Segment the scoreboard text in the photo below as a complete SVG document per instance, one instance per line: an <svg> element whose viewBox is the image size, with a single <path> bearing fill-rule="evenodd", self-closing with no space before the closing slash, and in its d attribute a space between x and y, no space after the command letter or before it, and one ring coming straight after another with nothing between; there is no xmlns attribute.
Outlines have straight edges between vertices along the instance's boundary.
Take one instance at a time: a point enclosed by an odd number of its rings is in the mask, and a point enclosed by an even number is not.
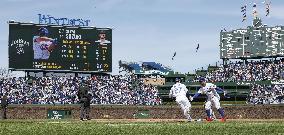
<svg viewBox="0 0 284 135"><path fill-rule="evenodd" d="M283 57L284 55L284 26L268 27L265 26L261 24L261 20L257 18L257 19L254 20L254 26L248 26L247 29L238 29L230 31L222 31L220 34L220 58L223 59L242 59L255 58L278 57Z"/></svg>
<svg viewBox="0 0 284 135"><path fill-rule="evenodd" d="M112 72L112 30L108 28L80 27L72 27L56 25L24 24L26 23L9 23L9 68L20 70L42 70L65 71L108 72Z"/></svg>

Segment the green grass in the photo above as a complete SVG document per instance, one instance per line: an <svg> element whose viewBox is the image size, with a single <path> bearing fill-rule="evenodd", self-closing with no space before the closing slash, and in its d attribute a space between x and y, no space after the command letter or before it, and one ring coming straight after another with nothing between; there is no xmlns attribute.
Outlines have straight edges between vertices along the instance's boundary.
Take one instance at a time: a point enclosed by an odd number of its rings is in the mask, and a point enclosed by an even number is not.
<svg viewBox="0 0 284 135"><path fill-rule="evenodd" d="M250 135L256 134L258 135L273 134L277 135L284 134L284 121L272 121L250 122L243 122L229 121L225 123L215 122L210 123L202 122L194 122L190 123L182 122L168 122L150 123L133 122L129 123L125 122L100 122L90 121L84 122L72 120L51 121L45 120L0 120L0 135L18 134L21 135L40 135L44 134L53 135L70 135L74 134L79 135L83 135L87 134L92 135L96 134L101 135L120 135L131 134L135 135L144 134L148 134L155 135L153 134L170 135L182 135L189 134L187 135L214 134L223 134Z"/></svg>

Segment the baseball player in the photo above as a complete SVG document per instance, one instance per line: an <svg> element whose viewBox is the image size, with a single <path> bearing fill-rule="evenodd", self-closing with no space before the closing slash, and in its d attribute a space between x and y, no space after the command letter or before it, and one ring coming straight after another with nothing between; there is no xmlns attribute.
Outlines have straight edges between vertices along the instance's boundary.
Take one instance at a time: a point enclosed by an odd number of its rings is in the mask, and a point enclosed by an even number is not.
<svg viewBox="0 0 284 135"><path fill-rule="evenodd" d="M212 121L216 119L215 113L214 112L212 108L212 106L211 104L210 111L210 117L212 120ZM204 107L205 109L205 105L204 103ZM205 103L207 102L206 100Z"/></svg>
<svg viewBox="0 0 284 135"><path fill-rule="evenodd" d="M33 39L33 47L34 55L34 59L49 59L50 53L52 52L56 45L57 40L56 39L48 38L48 30L46 28L42 27L38 30L39 32L39 36L34 36Z"/></svg>
<svg viewBox="0 0 284 135"><path fill-rule="evenodd" d="M177 103L181 108L182 112L188 121L189 122L193 121L192 120L192 119L189 113L191 108L191 104L186 96L186 94L188 90L185 85L180 83L180 79L178 78L176 78L176 82L172 87L170 91L169 96L170 98L175 97L175 99Z"/></svg>
<svg viewBox="0 0 284 135"><path fill-rule="evenodd" d="M217 91L221 91L225 93L223 94L226 95L226 91L223 91L222 89L211 83L206 83L205 78L201 77L199 80L201 87L197 93L192 97L190 97L191 102L194 98L195 98L199 96L201 94L206 94L207 98L207 100L205 104L205 109L207 116L206 120L209 121L213 121L212 115L212 111L211 107L213 106L217 109L221 116L221 122L225 122L226 120L225 113L224 115L224 110L221 108L220 103L220 97Z"/></svg>
<svg viewBox="0 0 284 135"><path fill-rule="evenodd" d="M100 33L99 36L99 40L95 41L96 42L100 43L100 45L106 45L112 42L110 42L110 41L106 39L106 34L104 33Z"/></svg>

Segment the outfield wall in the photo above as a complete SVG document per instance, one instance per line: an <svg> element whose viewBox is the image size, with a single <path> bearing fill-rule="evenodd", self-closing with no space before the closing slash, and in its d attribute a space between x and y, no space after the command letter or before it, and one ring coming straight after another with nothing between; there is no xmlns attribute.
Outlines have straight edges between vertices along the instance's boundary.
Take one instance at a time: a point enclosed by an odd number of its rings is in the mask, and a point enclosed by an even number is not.
<svg viewBox="0 0 284 135"><path fill-rule="evenodd" d="M117 105L113 106L105 105L107 106L97 105L91 105L91 118L96 119L130 119L142 117L146 118L163 119L182 119L183 116L178 106L123 106ZM224 106L225 112L230 119L284 119L284 105L255 105L257 106L251 105L236 105L232 106ZM47 114L48 110L71 110L70 118L75 119L79 119L79 105L62 105L58 106L48 105L39 106L35 105L9 105L7 115L8 119L48 119ZM204 108L201 106L193 106L191 113L193 119L200 118L205 118ZM214 109L216 116L219 116L217 111Z"/></svg>

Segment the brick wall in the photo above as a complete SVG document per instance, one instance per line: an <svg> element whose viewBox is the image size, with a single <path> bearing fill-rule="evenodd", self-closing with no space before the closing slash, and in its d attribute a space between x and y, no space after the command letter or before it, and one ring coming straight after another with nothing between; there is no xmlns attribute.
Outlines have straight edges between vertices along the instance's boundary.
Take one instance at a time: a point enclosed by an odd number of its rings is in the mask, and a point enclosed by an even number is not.
<svg viewBox="0 0 284 135"><path fill-rule="evenodd" d="M114 119L132 119L134 114L141 110L149 110L150 118L161 119L179 119L184 118L178 106L118 106L104 106L98 105L100 106L92 105L91 108L91 117L94 119L105 119L109 118ZM284 105L268 105L264 106L260 105L255 106L251 105L243 105L241 106L224 106L225 112L230 119L273 119L284 119ZM7 115L9 119L47 119L47 110L72 110L72 119L79 119L79 105L63 106L52 106L54 105L48 106L44 105L44 106L20 105L9 105ZM205 114L203 106L194 106L191 111L192 118L205 118ZM216 116L219 116L218 111L214 110Z"/></svg>

